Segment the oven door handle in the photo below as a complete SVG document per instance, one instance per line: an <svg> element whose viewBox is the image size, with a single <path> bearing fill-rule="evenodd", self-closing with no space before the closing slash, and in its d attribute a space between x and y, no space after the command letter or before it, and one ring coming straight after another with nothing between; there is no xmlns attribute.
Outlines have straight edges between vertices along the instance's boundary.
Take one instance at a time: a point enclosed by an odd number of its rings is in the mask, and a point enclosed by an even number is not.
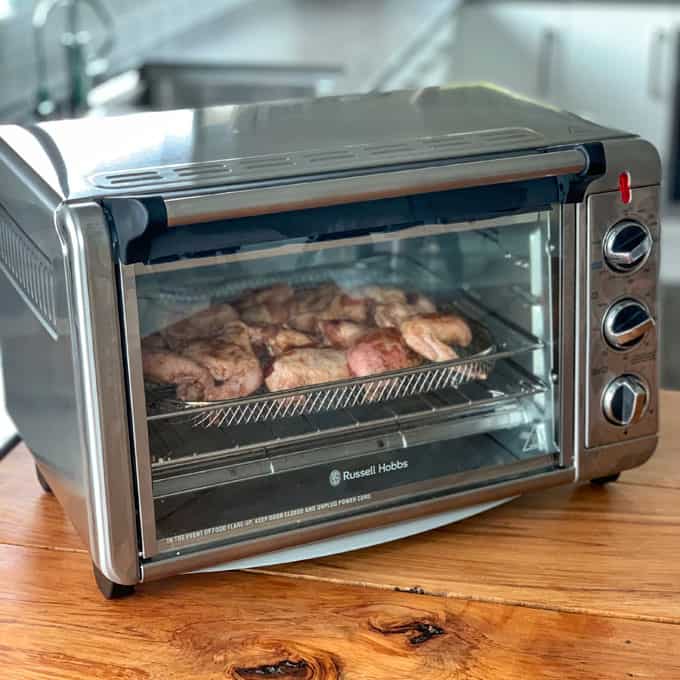
<svg viewBox="0 0 680 680"><path fill-rule="evenodd" d="M402 170L364 174L349 177L301 181L288 184L228 191L194 196L164 197L168 227L175 227L222 219L245 217L415 194L528 180L582 174L588 170L589 159L584 149L572 148L528 155L479 160Z"/></svg>

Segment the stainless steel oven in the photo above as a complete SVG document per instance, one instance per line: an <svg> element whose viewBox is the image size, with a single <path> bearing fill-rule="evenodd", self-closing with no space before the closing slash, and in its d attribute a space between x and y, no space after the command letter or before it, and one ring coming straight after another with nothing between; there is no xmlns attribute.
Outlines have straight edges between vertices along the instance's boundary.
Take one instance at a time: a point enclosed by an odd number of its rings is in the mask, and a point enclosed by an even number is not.
<svg viewBox="0 0 680 680"><path fill-rule="evenodd" d="M657 307L659 159L653 146L634 135L602 127L491 88L461 87L89 119L0 128L0 241L2 352L8 409L37 462L40 479L56 494L89 547L100 587L109 596L125 594L138 582L196 569L297 559L389 540L477 512L528 490L584 480L606 481L649 458L657 442Z"/></svg>

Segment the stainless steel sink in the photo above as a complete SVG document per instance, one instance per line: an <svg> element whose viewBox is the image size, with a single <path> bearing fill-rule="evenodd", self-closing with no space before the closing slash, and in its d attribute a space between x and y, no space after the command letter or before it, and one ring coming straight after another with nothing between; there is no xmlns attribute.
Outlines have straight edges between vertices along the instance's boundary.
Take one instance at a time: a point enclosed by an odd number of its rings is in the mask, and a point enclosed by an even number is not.
<svg viewBox="0 0 680 680"><path fill-rule="evenodd" d="M115 77L93 89L90 94L89 100L93 115L110 115L124 111L165 110L305 97L333 93L336 79L342 74L342 68L323 67L248 64L229 65L212 63L180 62L149 62L138 68Z"/></svg>

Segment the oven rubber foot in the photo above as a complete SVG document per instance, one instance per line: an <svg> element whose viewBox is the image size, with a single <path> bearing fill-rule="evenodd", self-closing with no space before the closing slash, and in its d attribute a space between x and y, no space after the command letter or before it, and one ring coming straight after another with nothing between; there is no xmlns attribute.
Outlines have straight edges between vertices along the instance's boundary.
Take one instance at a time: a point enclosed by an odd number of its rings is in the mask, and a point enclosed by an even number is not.
<svg viewBox="0 0 680 680"><path fill-rule="evenodd" d="M135 591L135 587L130 585L123 585L111 581L93 564L93 569L95 580L100 591L106 599L120 599L132 595Z"/></svg>
<svg viewBox="0 0 680 680"><path fill-rule="evenodd" d="M35 471L36 477L41 487L45 492L49 494L54 494L50 486L37 465L36 463L35 467Z"/></svg>
<svg viewBox="0 0 680 680"><path fill-rule="evenodd" d="M619 479L621 472L609 475L592 479L591 484L598 486L603 486L610 483L615 482Z"/></svg>

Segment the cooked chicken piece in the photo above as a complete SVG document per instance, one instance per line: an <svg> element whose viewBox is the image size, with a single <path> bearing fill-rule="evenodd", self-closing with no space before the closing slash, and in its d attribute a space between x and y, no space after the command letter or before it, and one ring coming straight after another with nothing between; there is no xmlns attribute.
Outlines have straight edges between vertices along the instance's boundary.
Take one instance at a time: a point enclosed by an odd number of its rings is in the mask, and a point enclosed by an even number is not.
<svg viewBox="0 0 680 680"><path fill-rule="evenodd" d="M229 304L224 303L211 306L189 317L175 323L160 332L168 344L173 349L179 350L186 344L194 340L214 337L218 336L223 332L225 325L238 319L238 312Z"/></svg>
<svg viewBox="0 0 680 680"><path fill-rule="evenodd" d="M207 387L205 391L205 401L220 400L246 396L257 390L262 383L263 376L260 364L252 349L245 324L235 321L225 327L225 332L221 337L204 340L197 340L187 345L182 353L207 368L217 384Z"/></svg>
<svg viewBox="0 0 680 680"><path fill-rule="evenodd" d="M408 296L408 302L402 303L396 302L376 305L374 312L374 322L380 327L387 328L391 327L398 328L402 322L411 317L418 315L436 313L436 307L432 301L422 294L414 294Z"/></svg>
<svg viewBox="0 0 680 680"><path fill-rule="evenodd" d="M408 295L407 303L420 314L432 314L437 312L437 308L434 302L426 296L420 293L412 293Z"/></svg>
<svg viewBox="0 0 680 680"><path fill-rule="evenodd" d="M280 328L272 335L266 339L265 344L270 354L275 357L281 355L290 350L295 348L314 347L318 345L317 341L312 335L291 329L284 328Z"/></svg>
<svg viewBox="0 0 680 680"><path fill-rule="evenodd" d="M271 324L269 325L258 325L248 326L248 335L253 346L258 349L264 348L270 356L278 356L291 349L298 347L305 347L318 346L319 342L315 336L278 325Z"/></svg>
<svg viewBox="0 0 680 680"><path fill-rule="evenodd" d="M241 309L241 319L248 324L264 325L275 324L282 324L289 320L290 306L289 302L278 303L280 302L269 301L252 305Z"/></svg>
<svg viewBox="0 0 680 680"><path fill-rule="evenodd" d="M356 290L354 293L360 297L365 297L376 303L381 304L399 303L404 304L408 301L404 290L394 287L386 287L374 285L370 285Z"/></svg>
<svg viewBox="0 0 680 680"><path fill-rule="evenodd" d="M367 376L395 370L417 366L421 362L420 358L411 351L404 341L398 329L381 329L372 331L360 339L347 353L347 358L350 371L354 376Z"/></svg>
<svg viewBox="0 0 680 680"><path fill-rule="evenodd" d="M217 357L225 348L234 347L245 353L253 353L247 326L243 322L236 321L226 324L221 335L217 337L198 339L186 345L182 350L183 354L198 361L209 369L216 379L223 380L225 369L220 363Z"/></svg>
<svg viewBox="0 0 680 680"><path fill-rule="evenodd" d="M360 298L340 290L333 283L299 291L293 301L288 325L303 332L313 332L319 320L334 320L339 319L360 322L366 321L369 315L369 301L365 298Z"/></svg>
<svg viewBox="0 0 680 680"><path fill-rule="evenodd" d="M366 299L354 296L347 293L341 292L334 297L327 308L321 311L319 318L330 320L347 320L357 322L365 322L369 314L369 305Z"/></svg>
<svg viewBox="0 0 680 680"><path fill-rule="evenodd" d="M268 340L277 334L280 328L280 326L272 324L268 324L262 325L258 324L248 325L247 326L248 335L251 343L255 348L265 347Z"/></svg>
<svg viewBox="0 0 680 680"><path fill-rule="evenodd" d="M405 303L389 303L376 305L374 312L374 320L376 325L381 328L398 328L401 322L411 317L414 313L410 306Z"/></svg>
<svg viewBox="0 0 680 680"><path fill-rule="evenodd" d="M315 312L306 312L290 317L288 321L287 325L294 329L307 333L313 332L319 318L319 314Z"/></svg>
<svg viewBox="0 0 680 680"><path fill-rule="evenodd" d="M267 325L272 324L281 324L286 322L289 316L291 303L294 293L290 285L286 283L278 283L268 287L245 292L236 304L241 314L242 320L249 324Z"/></svg>
<svg viewBox="0 0 680 680"><path fill-rule="evenodd" d="M310 333L314 331L321 312L328 308L339 291L337 286L333 283L325 283L318 286L296 290L290 308L289 326L305 333Z"/></svg>
<svg viewBox="0 0 680 680"><path fill-rule="evenodd" d="M433 361L444 361L456 359L458 355L450 344L466 347L472 342L472 333L469 325L463 318L455 314L428 314L407 319L400 324L400 329L405 342L416 352L426 358Z"/></svg>
<svg viewBox="0 0 680 680"><path fill-rule="evenodd" d="M311 385L350 378L350 374L345 353L339 350L323 348L300 348L291 350L274 360L266 373L265 382L268 388L272 391L286 390L307 385Z"/></svg>
<svg viewBox="0 0 680 680"><path fill-rule="evenodd" d="M214 381L209 370L192 359L167 350L143 350L142 354L144 378L157 383L177 385L177 394L180 399L188 399L187 395L191 396L191 400L202 399L205 389L213 385Z"/></svg>
<svg viewBox="0 0 680 680"><path fill-rule="evenodd" d="M304 332L313 332L322 313L329 308L334 299L339 293L337 285L333 283L326 283L310 288L298 289L291 303L288 325L297 330Z"/></svg>
<svg viewBox="0 0 680 680"><path fill-rule="evenodd" d="M346 349L350 347L360 338L372 329L368 325L346 320L324 320L319 322L318 326L326 343L334 347L342 349Z"/></svg>
<svg viewBox="0 0 680 680"><path fill-rule="evenodd" d="M259 389L263 381L263 372L259 361L254 354L245 352L234 345L231 350L224 351L223 356L226 363L229 358L234 370L222 381L217 382L204 390L204 401L218 401L247 396Z"/></svg>
<svg viewBox="0 0 680 680"><path fill-rule="evenodd" d="M284 304L293 298L294 292L291 286L288 283L282 282L263 288L245 291L236 303L237 307L241 308L245 308L262 304Z"/></svg>
<svg viewBox="0 0 680 680"><path fill-rule="evenodd" d="M306 288L300 288L295 291L293 299L293 311L296 313L301 313L309 311L319 311L327 306L336 294L340 292L339 287L333 282L327 282L318 285Z"/></svg>
<svg viewBox="0 0 680 680"><path fill-rule="evenodd" d="M153 333L153 334L146 336L141 339L141 345L143 350L151 351L160 350L167 350L168 346L163 336L159 333Z"/></svg>

